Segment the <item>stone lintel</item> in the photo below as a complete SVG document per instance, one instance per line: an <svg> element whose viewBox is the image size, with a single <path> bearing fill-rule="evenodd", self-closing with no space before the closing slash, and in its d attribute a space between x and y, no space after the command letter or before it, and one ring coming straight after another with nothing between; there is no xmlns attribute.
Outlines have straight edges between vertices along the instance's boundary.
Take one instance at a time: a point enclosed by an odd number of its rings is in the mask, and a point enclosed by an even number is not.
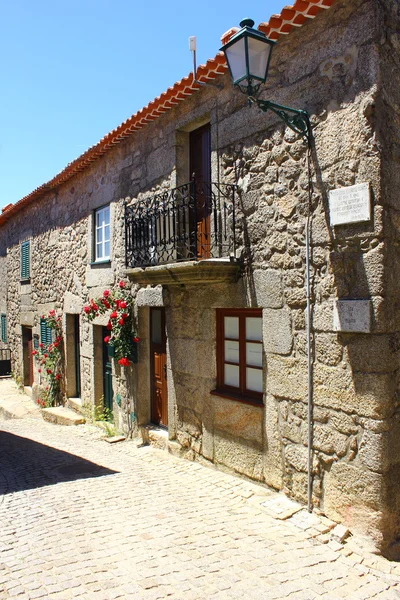
<svg viewBox="0 0 400 600"><path fill-rule="evenodd" d="M20 325L22 326L33 327L34 325L35 313L31 311L26 311L28 312L21 312L20 317Z"/></svg>
<svg viewBox="0 0 400 600"><path fill-rule="evenodd" d="M234 282L238 279L240 271L240 263L227 258L225 259L206 259L198 261L187 261L149 267L127 269L126 274L130 279L136 283L147 284L155 284L174 285L204 283Z"/></svg>

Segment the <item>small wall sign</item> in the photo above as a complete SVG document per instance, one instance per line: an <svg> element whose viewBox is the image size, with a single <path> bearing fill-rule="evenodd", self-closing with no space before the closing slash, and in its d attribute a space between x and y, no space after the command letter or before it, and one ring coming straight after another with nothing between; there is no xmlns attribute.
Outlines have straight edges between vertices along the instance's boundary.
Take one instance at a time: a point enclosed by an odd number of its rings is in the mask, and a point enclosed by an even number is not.
<svg viewBox="0 0 400 600"><path fill-rule="evenodd" d="M333 324L334 331L369 333L371 329L371 300L337 300L334 307Z"/></svg>
<svg viewBox="0 0 400 600"><path fill-rule="evenodd" d="M335 189L329 192L329 198L330 220L332 226L351 223L367 221L371 220L371 212L370 189L369 182L357 185Z"/></svg>

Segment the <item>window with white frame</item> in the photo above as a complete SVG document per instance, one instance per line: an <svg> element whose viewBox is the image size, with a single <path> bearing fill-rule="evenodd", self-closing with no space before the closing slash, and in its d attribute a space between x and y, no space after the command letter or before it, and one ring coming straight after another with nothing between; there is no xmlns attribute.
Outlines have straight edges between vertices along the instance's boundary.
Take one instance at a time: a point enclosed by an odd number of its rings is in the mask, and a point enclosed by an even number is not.
<svg viewBox="0 0 400 600"><path fill-rule="evenodd" d="M107 261L110 260L110 206L108 205L95 211L94 220L94 232L95 236L94 245L95 262Z"/></svg>

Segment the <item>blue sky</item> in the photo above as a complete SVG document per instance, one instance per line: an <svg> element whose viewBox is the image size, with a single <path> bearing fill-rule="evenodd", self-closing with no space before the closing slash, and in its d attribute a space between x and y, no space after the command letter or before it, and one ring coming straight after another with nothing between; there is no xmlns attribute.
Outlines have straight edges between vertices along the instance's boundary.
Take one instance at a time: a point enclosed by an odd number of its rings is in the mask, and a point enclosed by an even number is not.
<svg viewBox="0 0 400 600"><path fill-rule="evenodd" d="M192 59L188 46L188 36L196 35L198 65L215 56L220 47L220 35L246 17L252 17L258 25L289 2L282 0L257 1L246 3L233 0L227 2L208 0L194 2L150 0L140 2L136 0L0 0L0 208L9 203L14 203L50 179L70 162L130 116L191 71Z"/></svg>

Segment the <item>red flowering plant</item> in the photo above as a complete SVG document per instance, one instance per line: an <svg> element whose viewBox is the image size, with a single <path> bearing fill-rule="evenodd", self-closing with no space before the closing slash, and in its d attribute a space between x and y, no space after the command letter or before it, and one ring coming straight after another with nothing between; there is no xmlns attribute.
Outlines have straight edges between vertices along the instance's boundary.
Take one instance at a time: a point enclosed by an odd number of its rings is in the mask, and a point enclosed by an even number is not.
<svg viewBox="0 0 400 600"><path fill-rule="evenodd" d="M43 316L46 325L52 332L52 341L48 344L40 343L38 349L32 352L39 365L38 371L45 384L42 397L38 399L38 403L43 407L48 407L57 405L62 403L61 383L62 381L62 335L61 316L57 316L55 310L51 310L47 317Z"/></svg>
<svg viewBox="0 0 400 600"><path fill-rule="evenodd" d="M100 298L90 300L83 310L91 322L99 315L104 314L110 311L108 322L106 326L109 333L104 339L105 343L114 347L114 355L118 362L122 366L129 366L134 345L139 339L133 329L133 324L132 311L133 307L132 298L129 291L126 287L125 282L121 280L115 290L105 290Z"/></svg>

